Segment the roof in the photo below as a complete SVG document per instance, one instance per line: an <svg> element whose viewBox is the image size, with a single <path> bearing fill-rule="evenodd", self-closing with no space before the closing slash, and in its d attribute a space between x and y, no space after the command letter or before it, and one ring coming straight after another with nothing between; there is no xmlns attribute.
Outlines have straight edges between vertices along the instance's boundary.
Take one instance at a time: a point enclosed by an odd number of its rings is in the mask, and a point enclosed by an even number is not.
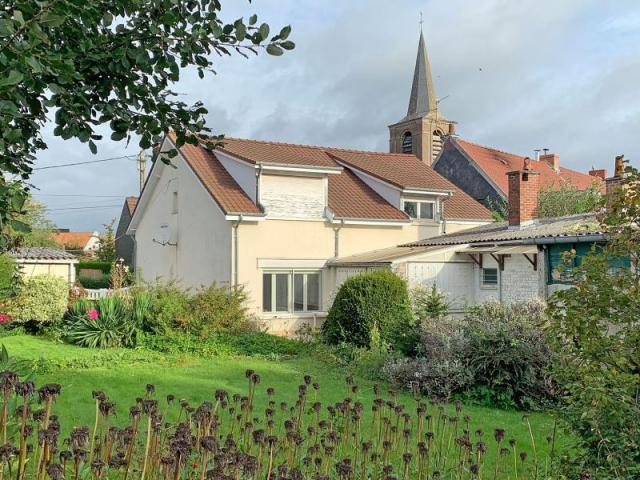
<svg viewBox="0 0 640 480"><path fill-rule="evenodd" d="M480 145L458 138L448 137L454 144L473 160L476 164L492 181L502 192L505 197L508 192L508 183L507 172L521 169L524 162L524 157L492 148ZM550 187L557 188L564 183L572 185L581 190L586 189L595 184L603 184L599 178L560 166L558 173L546 162L531 160L531 169L540 173L540 188L546 188Z"/></svg>
<svg viewBox="0 0 640 480"><path fill-rule="evenodd" d="M422 30L420 35L411 93L407 115L407 117L422 116L434 111L437 109L437 101L426 47Z"/></svg>
<svg viewBox="0 0 640 480"><path fill-rule="evenodd" d="M348 170L344 170L340 175L330 175L328 181L328 201L329 207L337 217L353 219L382 219L404 221L409 220L407 215L391 205L363 182L354 174Z"/></svg>
<svg viewBox="0 0 640 480"><path fill-rule="evenodd" d="M491 222L492 218L490 211L413 155L337 148L232 138L225 138L222 151L250 163L285 164L298 166L325 167L338 167L342 165L352 170L358 170L401 189L427 189L439 191L452 192L453 196L446 201L445 214L448 219L482 220ZM337 188L332 189L333 199L330 192L329 204L331 208L345 212L350 211L349 218L368 218L399 219L396 208L381 207L380 197L356 177L336 179L336 175L330 175L330 183L341 183L345 189L339 197ZM368 212L368 216L358 217L357 212L364 209ZM356 205L354 199L367 204ZM242 192L241 188L234 181L235 188ZM189 145L181 148L197 148Z"/></svg>
<svg viewBox="0 0 640 480"><path fill-rule="evenodd" d="M179 149L196 175L223 211L227 214L240 214L263 215L262 211L244 191L222 165L214 154L204 147L185 144Z"/></svg>
<svg viewBox="0 0 640 480"><path fill-rule="evenodd" d="M409 220L407 216L385 200L350 170L357 170L363 172L401 189L410 188L452 192L453 196L446 201L445 211L447 219L458 219L492 221L491 213L485 208L413 155L363 151L326 147L232 138L225 138L220 151L251 164L287 165L329 168L336 171L329 175L329 206L337 217L353 219L377 219L395 221ZM225 214L240 214L263 215L262 211L227 171L216 156L216 151L203 146L185 144L180 149L182 155Z"/></svg>
<svg viewBox="0 0 640 480"><path fill-rule="evenodd" d="M130 216L132 216L135 209L138 201L138 197L132 196L128 196L130 197L126 197L125 203L126 203L128 211Z"/></svg>
<svg viewBox="0 0 640 480"><path fill-rule="evenodd" d="M76 258L74 255L66 251L58 249L46 247L21 247L9 251L9 255L17 259L32 260L75 260Z"/></svg>
<svg viewBox="0 0 640 480"><path fill-rule="evenodd" d="M403 245L407 247L430 246L441 246L462 244L508 242L549 238L572 237L582 237L605 234L604 230L597 220L595 213L590 213L560 217L539 219L536 223L518 228L510 228L507 222L485 225L463 231L429 238Z"/></svg>
<svg viewBox="0 0 640 480"><path fill-rule="evenodd" d="M80 247L84 248L91 239L91 238L95 236L95 232L56 232L54 235L54 239L58 245L63 246L67 246Z"/></svg>
<svg viewBox="0 0 640 480"><path fill-rule="evenodd" d="M375 250L353 255L329 260L326 265L348 267L361 266L371 266L385 264L390 265L396 259L405 257L408 255L423 253L430 251L441 250L443 247L417 247L395 246L393 247Z"/></svg>

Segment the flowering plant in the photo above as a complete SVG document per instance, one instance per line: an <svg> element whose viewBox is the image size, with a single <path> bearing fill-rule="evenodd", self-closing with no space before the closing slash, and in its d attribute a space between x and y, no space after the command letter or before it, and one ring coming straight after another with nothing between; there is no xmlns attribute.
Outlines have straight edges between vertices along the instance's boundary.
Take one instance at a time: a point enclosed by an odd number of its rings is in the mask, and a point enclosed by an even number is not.
<svg viewBox="0 0 640 480"><path fill-rule="evenodd" d="M9 315L2 313L4 314L0 314L0 324L6 323L10 321Z"/></svg>
<svg viewBox="0 0 640 480"><path fill-rule="evenodd" d="M94 308L87 310L87 317L89 320L93 320L97 319L99 315L97 310Z"/></svg>

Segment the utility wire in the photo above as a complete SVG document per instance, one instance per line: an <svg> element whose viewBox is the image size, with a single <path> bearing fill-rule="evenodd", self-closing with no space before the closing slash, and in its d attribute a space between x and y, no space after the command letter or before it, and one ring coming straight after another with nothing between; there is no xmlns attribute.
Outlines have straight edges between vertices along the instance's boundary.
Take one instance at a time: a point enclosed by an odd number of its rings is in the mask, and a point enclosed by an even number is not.
<svg viewBox="0 0 640 480"><path fill-rule="evenodd" d="M107 208L120 207L123 205L117 204L115 205L97 205L91 206L77 207L73 207L48 209L47 211L50 212L59 211L80 210L88 209Z"/></svg>
<svg viewBox="0 0 640 480"><path fill-rule="evenodd" d="M102 159L77 162L62 164L51 165L40 167L33 168L34 171L73 166L88 164L92 164L105 162L117 160L126 159L137 158L137 155L127 155L125 156L113 157Z"/></svg>
<svg viewBox="0 0 640 480"><path fill-rule="evenodd" d="M83 194L53 194L37 193L33 193L33 195L38 196L62 197L80 197L103 198L123 198L127 195L105 195Z"/></svg>

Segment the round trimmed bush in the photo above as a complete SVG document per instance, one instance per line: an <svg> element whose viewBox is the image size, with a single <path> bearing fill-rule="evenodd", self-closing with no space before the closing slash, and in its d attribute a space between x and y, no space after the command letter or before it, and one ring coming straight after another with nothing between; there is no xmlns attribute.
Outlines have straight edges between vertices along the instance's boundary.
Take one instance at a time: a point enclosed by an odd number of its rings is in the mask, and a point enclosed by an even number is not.
<svg viewBox="0 0 640 480"><path fill-rule="evenodd" d="M371 347L373 331L383 344L403 353L410 353L415 346L416 338L413 315L406 282L389 270L377 270L349 278L341 285L322 329L324 340L331 344L346 342L362 347Z"/></svg>

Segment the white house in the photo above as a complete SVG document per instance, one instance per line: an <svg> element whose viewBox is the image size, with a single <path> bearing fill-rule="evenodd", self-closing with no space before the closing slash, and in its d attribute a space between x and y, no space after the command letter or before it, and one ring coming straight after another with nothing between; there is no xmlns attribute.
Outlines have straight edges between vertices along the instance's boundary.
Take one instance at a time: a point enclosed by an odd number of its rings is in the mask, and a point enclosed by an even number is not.
<svg viewBox="0 0 640 480"><path fill-rule="evenodd" d="M198 287L213 283L243 286L248 291L251 311L274 333L291 334L302 324L319 324L329 308L334 291L344 277L326 264L332 259L466 229L492 222L490 212L411 154L392 154L226 138L223 148L212 151L204 144L182 146L174 158L169 159L166 153L176 148L175 137L169 134L163 142L140 197L127 231L134 236L136 272L144 279L176 279L185 287Z"/></svg>

